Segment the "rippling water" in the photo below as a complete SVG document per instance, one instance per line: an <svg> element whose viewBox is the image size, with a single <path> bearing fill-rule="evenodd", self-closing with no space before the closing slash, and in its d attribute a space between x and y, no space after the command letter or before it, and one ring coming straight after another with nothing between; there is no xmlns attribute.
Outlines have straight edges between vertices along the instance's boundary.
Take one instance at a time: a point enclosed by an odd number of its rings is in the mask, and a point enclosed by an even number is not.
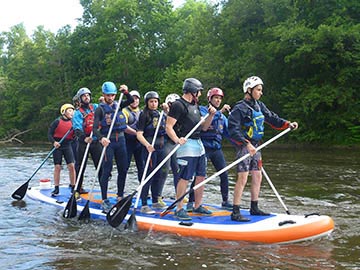
<svg viewBox="0 0 360 270"><path fill-rule="evenodd" d="M317 212L331 216L335 221L336 229L329 237L295 244L281 245L267 245L188 238L154 232L143 232L129 233L112 228L102 221L92 221L88 223L80 223L76 220L62 219L62 213L58 209L25 198L25 201L14 202L11 197L12 192L25 182L40 164L50 149L35 147L4 147L0 148L0 228L0 261L1 269L35 269L39 270L62 269L217 269L360 269L360 236L357 228L359 223L360 165L358 159L360 151L351 148L339 150L331 149L304 150L272 146L263 151L266 171L292 214L303 214ZM261 195L261 207L269 211L284 213L284 209L264 179ZM214 181L206 186L205 202L218 203L220 199L218 182ZM29 186L38 184L39 179L51 178L53 170L51 157L31 181ZM129 193L137 188L137 180L132 167L125 187ZM175 196L170 177L163 195L167 196ZM93 180L95 172L92 166L88 166L85 179ZM249 188L247 187L243 197L245 206L249 204ZM62 172L62 183L67 183L67 172L65 167ZM234 156L232 150L227 150L227 159L232 162ZM231 169L231 196L235 172ZM213 173L211 165L209 174Z"/></svg>

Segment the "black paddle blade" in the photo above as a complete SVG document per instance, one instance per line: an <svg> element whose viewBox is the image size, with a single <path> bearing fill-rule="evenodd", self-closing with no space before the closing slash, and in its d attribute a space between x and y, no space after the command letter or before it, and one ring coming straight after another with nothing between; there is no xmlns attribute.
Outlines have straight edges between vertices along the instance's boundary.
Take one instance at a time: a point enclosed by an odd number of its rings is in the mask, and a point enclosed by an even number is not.
<svg viewBox="0 0 360 270"><path fill-rule="evenodd" d="M122 222L128 213L129 210L132 204L132 199L135 194L134 192L133 194L129 195L121 200L115 204L107 214L107 220L109 224L113 227L118 227Z"/></svg>
<svg viewBox="0 0 360 270"><path fill-rule="evenodd" d="M69 200L64 210L63 215L64 218L72 218L76 217L77 213L77 206L75 194L74 192Z"/></svg>
<svg viewBox="0 0 360 270"><path fill-rule="evenodd" d="M90 219L89 201L90 200L88 200L85 205L82 211L79 216L78 220L86 220Z"/></svg>
<svg viewBox="0 0 360 270"><path fill-rule="evenodd" d="M127 230L134 231L132 232L137 232L138 230L138 229L135 213L136 210L135 209L133 213L130 217L125 225L124 229Z"/></svg>
<svg viewBox="0 0 360 270"><path fill-rule="evenodd" d="M12 198L18 200L22 200L25 195L27 191L30 179L22 185L12 194Z"/></svg>

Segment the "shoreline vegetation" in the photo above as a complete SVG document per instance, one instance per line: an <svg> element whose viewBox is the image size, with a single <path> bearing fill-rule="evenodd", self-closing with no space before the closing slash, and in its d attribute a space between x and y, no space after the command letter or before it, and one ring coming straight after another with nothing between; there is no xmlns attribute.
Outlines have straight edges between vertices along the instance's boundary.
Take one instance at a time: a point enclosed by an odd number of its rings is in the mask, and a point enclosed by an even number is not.
<svg viewBox="0 0 360 270"><path fill-rule="evenodd" d="M113 81L118 86L125 83L132 90L137 90L142 96L149 91L157 91L162 102L169 93L182 93L182 84L185 78L196 77L203 83L204 89L199 104L207 104L206 94L208 89L219 86L224 92L223 104L228 104L232 107L243 97L242 84L247 77L257 75L264 81L264 93L262 100L270 110L274 111L286 119L299 122L299 129L282 140L315 146L319 144L328 147L334 145L360 145L360 92L358 88L360 75L359 63L360 47L360 5L355 5L353 0L303 1L286 0L282 1L263 0L233 1L223 0L218 5L206 0L187 0L181 7L173 8L171 1L155 0L134 1L130 0L83 1L84 13L75 29L66 26L53 33L39 26L30 37L23 24L15 25L7 32L0 32L0 138L4 138L9 130L33 130L18 139L26 141L46 140L47 129L54 118L58 117L61 104L71 103L78 89L86 87L92 91L95 103L101 94L101 86L104 81ZM141 97L140 108L145 103Z"/></svg>

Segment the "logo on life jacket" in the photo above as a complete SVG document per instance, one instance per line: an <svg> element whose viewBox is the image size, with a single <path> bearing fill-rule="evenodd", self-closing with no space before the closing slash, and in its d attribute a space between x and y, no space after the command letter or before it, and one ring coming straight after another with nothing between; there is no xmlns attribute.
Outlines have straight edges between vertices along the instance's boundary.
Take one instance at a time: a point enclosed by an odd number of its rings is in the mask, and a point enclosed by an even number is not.
<svg viewBox="0 0 360 270"><path fill-rule="evenodd" d="M83 127L84 133L89 136L93 129L94 119L94 109L92 104L89 105L90 112L88 113L86 113L86 112L82 107L80 108L79 109L83 116Z"/></svg>

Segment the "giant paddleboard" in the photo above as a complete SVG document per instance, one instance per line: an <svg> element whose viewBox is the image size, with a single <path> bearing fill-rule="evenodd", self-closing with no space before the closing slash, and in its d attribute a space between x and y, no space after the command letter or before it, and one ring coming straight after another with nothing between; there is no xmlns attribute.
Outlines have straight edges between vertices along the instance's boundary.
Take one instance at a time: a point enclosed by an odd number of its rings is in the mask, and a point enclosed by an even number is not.
<svg viewBox="0 0 360 270"><path fill-rule="evenodd" d="M204 206L213 212L213 216L205 216L189 213L193 220L184 222L177 219L172 212L163 217L160 217L161 210L153 215L147 215L140 212L140 205L136 212L137 225L140 230L150 230L181 235L183 236L235 241L245 241L263 243L289 243L315 239L329 235L334 230L334 222L329 216L316 214L302 215L297 215L277 214L273 213L269 216L251 216L248 210L241 210L241 214L251 219L251 222L239 222L231 221L230 216L231 212L214 205L206 204ZM27 197L34 200L64 209L71 195L69 187L60 187L60 195L56 197L51 197L51 189L46 189L38 187L32 187L27 192ZM106 214L102 212L101 205L101 195L99 191L93 191L91 195L89 207L92 219L97 219L106 220ZM78 215L83 209L85 204L89 198L89 194L83 194L77 204ZM116 202L116 196L113 192L108 194L109 199L114 205ZM131 208L129 213L124 220L124 224L132 213L133 209ZM165 200L169 206L173 201ZM151 200L147 203L151 206Z"/></svg>

